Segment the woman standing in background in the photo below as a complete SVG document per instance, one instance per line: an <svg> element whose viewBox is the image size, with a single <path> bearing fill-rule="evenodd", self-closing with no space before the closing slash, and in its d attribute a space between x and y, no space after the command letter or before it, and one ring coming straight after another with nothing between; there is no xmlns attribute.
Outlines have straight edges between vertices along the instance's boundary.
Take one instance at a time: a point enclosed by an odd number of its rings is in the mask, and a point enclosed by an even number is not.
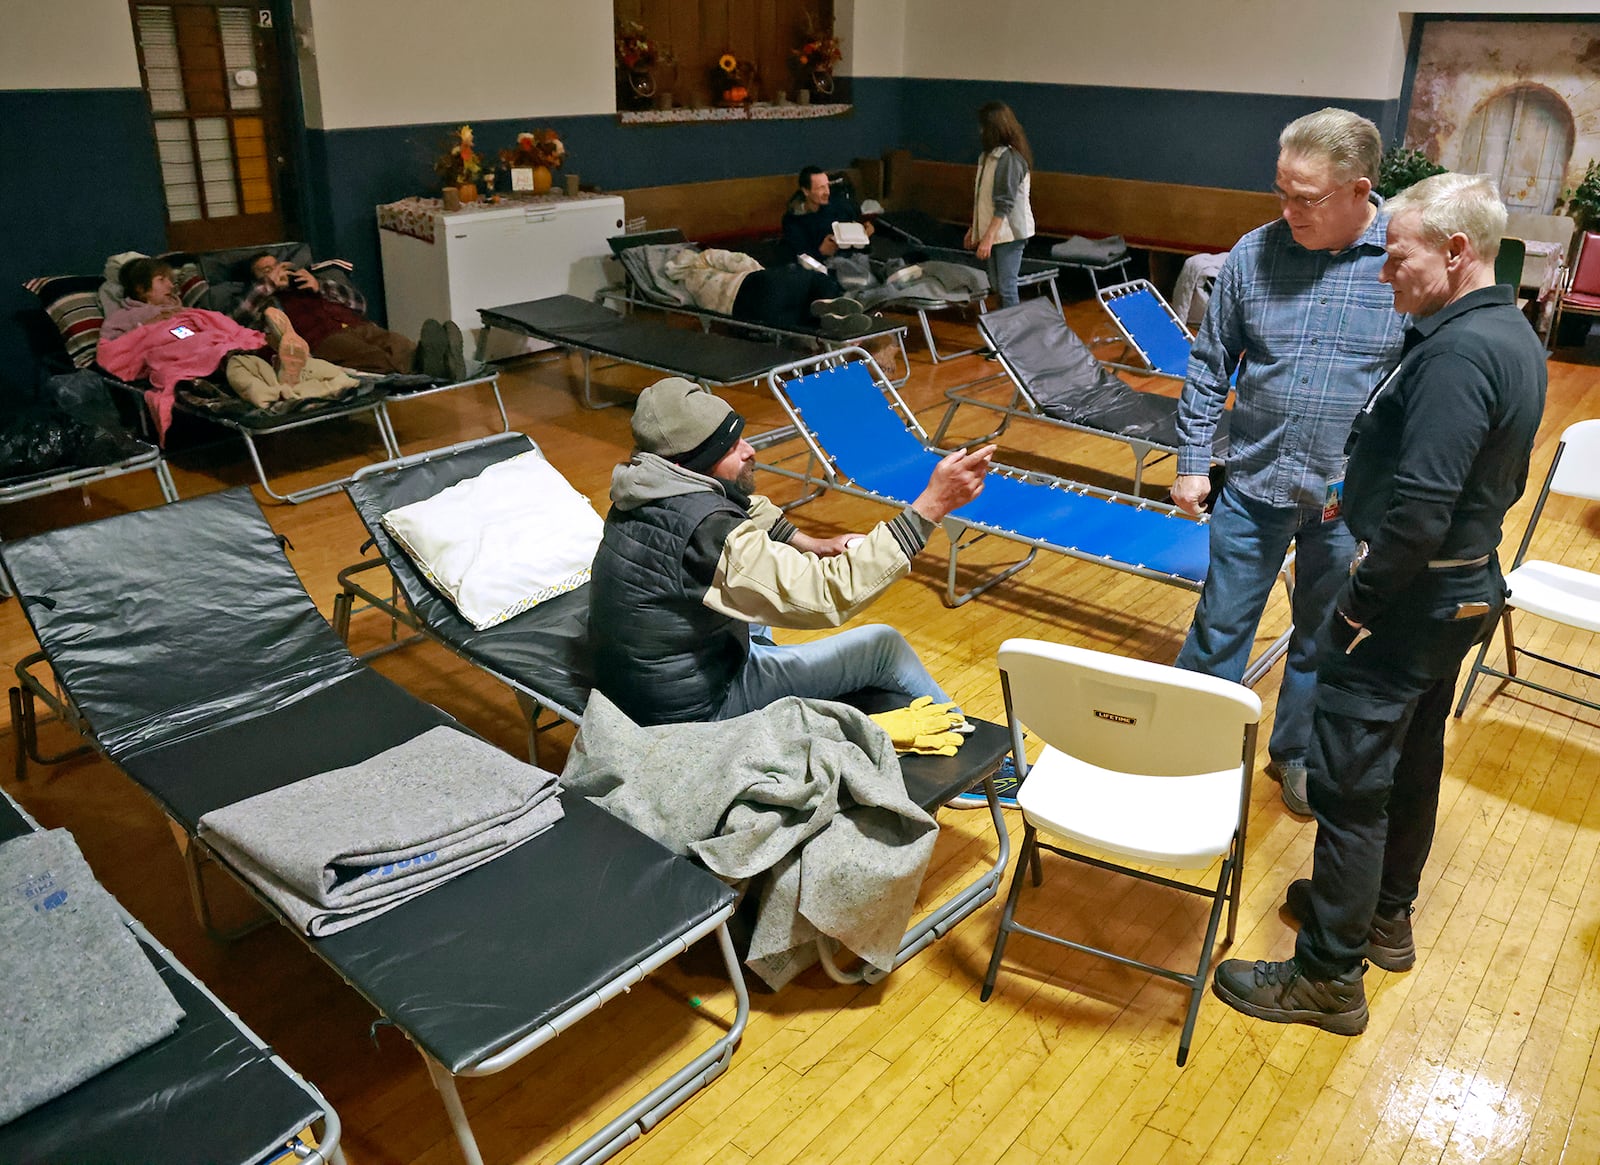
<svg viewBox="0 0 1600 1165"><path fill-rule="evenodd" d="M1017 281L1026 240L1034 234L1035 226L1030 203L1030 179L1033 157L1025 135L1013 112L1004 102L994 101L985 103L978 111L982 150L975 182L974 211L964 245L975 248L977 257L987 261L990 280L1003 308L1018 304Z"/></svg>

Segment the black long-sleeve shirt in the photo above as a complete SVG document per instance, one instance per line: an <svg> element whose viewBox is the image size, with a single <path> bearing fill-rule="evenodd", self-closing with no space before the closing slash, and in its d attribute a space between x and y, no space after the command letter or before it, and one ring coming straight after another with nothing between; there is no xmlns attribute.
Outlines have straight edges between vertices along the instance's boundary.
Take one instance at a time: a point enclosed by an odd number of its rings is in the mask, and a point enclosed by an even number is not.
<svg viewBox="0 0 1600 1165"><path fill-rule="evenodd" d="M1401 364L1359 415L1350 435L1344 502L1346 520L1354 536L1369 543L1369 554L1345 586L1336 605L1354 622L1364 624L1381 614L1432 560L1472 560L1495 551L1501 539L1504 516L1525 488L1529 458L1543 409L1547 379L1545 353L1531 327L1514 306L1509 287L1498 285L1470 292L1409 328Z"/></svg>

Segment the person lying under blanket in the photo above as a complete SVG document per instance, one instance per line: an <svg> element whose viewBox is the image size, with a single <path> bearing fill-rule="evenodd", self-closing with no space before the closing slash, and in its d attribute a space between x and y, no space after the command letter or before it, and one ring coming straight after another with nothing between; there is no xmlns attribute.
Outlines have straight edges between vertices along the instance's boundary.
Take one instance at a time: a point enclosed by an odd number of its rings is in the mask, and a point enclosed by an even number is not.
<svg viewBox="0 0 1600 1165"><path fill-rule="evenodd" d="M221 313L184 306L176 294L170 266L159 260L139 257L122 265L120 276L127 304L104 321L95 359L110 374L126 381L148 379L153 388L145 394L159 437L163 437L170 425L176 388L180 380L209 378L222 371L233 390L254 407L266 408L280 401L339 397L358 386L358 381L336 366L311 357L308 346L280 311L268 312L269 336L238 324Z"/></svg>

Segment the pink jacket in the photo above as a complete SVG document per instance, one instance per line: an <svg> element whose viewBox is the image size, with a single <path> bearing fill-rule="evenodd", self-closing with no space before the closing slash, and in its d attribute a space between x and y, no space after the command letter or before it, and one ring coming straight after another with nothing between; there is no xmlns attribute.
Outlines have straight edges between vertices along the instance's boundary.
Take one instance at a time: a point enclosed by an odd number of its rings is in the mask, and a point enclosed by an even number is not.
<svg viewBox="0 0 1600 1165"><path fill-rule="evenodd" d="M99 342L96 361L109 373L125 381L148 379L153 387L146 395L159 437L163 438L170 424L176 386L181 380L205 378L217 372L228 353L259 350L266 346L266 338L261 332L246 328L221 313L191 307L141 325L128 332ZM181 328L193 333L183 338L174 333Z"/></svg>

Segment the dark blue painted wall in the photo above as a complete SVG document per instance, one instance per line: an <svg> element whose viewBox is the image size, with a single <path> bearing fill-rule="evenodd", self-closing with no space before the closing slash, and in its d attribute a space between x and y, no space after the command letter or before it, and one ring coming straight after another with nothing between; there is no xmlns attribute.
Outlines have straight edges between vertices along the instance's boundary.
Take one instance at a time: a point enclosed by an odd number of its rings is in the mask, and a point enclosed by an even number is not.
<svg viewBox="0 0 1600 1165"><path fill-rule="evenodd" d="M44 320L37 299L20 286L24 280L41 275L98 273L111 253L132 249L155 253L165 249L164 201L150 122L142 90L0 91L0 154L7 180L0 184L0 222L5 223L5 243L0 248L0 399L12 400L33 390L36 372L27 329Z"/></svg>
<svg viewBox="0 0 1600 1165"><path fill-rule="evenodd" d="M835 166L904 146L920 158L970 162L977 152L976 108L995 97L1011 103L1029 134L1041 170L1254 190L1270 185L1277 133L1288 120L1329 103L1342 104L1374 119L1390 141L1397 137L1399 102L1338 102L1281 96L917 78L853 78L852 114L812 120L622 126L614 115L475 121L477 140L487 147L510 143L521 129L556 127L569 149L567 169L605 190L787 173L809 163ZM127 248L156 252L165 246L161 185L147 113L139 90L0 92L0 151L10 180L0 185L0 220L21 227L0 253L0 386L8 395L31 388L35 375L18 315L37 314L34 299L17 285L37 273L95 273L107 255ZM437 124L306 132L303 232L318 254L349 258L378 318L384 310L375 205L435 189L431 165L456 123ZM63 142L93 142L93 165L62 167Z"/></svg>

